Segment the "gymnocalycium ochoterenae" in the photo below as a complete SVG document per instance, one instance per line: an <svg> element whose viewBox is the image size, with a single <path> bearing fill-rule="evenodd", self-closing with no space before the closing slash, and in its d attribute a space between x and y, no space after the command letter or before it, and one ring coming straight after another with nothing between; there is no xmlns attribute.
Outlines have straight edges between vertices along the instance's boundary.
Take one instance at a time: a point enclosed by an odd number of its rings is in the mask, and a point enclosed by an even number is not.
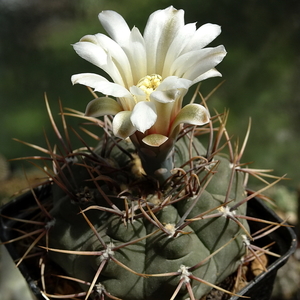
<svg viewBox="0 0 300 300"><path fill-rule="evenodd" d="M110 37L103 34L87 35L73 45L76 52L82 57L105 71L110 77L111 81L99 75L90 73L72 75L72 82L88 86L94 98L87 106L85 114L74 113L79 117L87 120L100 127L98 136L85 129L87 133L100 141L95 148L83 142L84 148L71 150L68 133L65 141L52 120L53 126L63 146L60 150L50 147L47 152L51 158L53 170L45 169L49 179L46 183L51 186L50 205L41 210L47 221L45 227L47 257L61 267L68 274L60 277L80 284L82 291L72 292L69 297L85 296L99 299L150 300L183 299L200 299L213 288L225 291L218 284L238 269L250 245L251 237L247 223L246 210L247 202L259 192L248 195L246 188L248 174L255 173L240 163L246 142L239 151L233 145L225 127L227 114L210 116L203 97L203 105L195 103L195 96L188 105L183 105L183 99L191 86L205 79L221 75L215 68L225 56L226 52L223 46L205 47L220 34L220 26L207 23L197 29L195 24L184 24L184 12L171 7L156 11L149 17L143 36L135 26L131 31L121 16L113 11L104 11L99 14L100 21ZM50 298L63 292L47 286L43 278L42 283L44 295ZM63 118L72 113L61 113ZM227 154L221 153L224 148L228 149Z"/></svg>

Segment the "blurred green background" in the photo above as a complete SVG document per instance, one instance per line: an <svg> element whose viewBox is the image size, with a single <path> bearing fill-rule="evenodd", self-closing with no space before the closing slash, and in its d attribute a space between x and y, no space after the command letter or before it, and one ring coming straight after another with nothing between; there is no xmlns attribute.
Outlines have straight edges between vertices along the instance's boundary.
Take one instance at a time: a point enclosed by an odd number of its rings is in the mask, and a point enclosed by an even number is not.
<svg viewBox="0 0 300 300"><path fill-rule="evenodd" d="M100 73L98 69L76 55L71 46L84 35L104 32L97 18L98 13L105 9L114 9L123 15L131 27L135 25L142 31L150 13L157 9L164 8L172 4L176 8L184 8L186 22L197 22L198 26L208 22L222 25L222 33L211 45L224 44L228 52L227 58L217 67L223 75L222 79L218 78L210 79L202 83L201 90L205 95L223 79L227 80L208 102L211 111L215 107L220 113L226 108L230 110L228 129L230 134L244 138L249 118L252 117L252 129L244 162L254 161L252 167L273 169L276 175L288 174L292 180L282 182L287 187L293 189L299 188L300 144L300 56L299 52L300 40L300 0L246 0L242 1L226 0L146 0L142 1L130 0L53 0L49 1L33 0L0 0L0 131L0 153L8 159L39 153L12 140L13 137L45 147L44 130L52 141L53 135L43 99L46 92L54 114L59 124L58 98L62 100L64 106L83 111L91 96L83 86L72 86L70 80L72 74L83 72L91 72ZM73 126L81 121L70 117L69 122ZM19 165L14 162L13 167Z"/></svg>
<svg viewBox="0 0 300 300"><path fill-rule="evenodd" d="M290 215L289 222L297 224L297 192L300 188L299 170L300 160L300 0L146 0L142 1L132 0L0 0L0 196L2 203L8 201L11 194L26 186L28 182L21 180L22 162L11 162L12 173L9 177L5 160L40 153L11 139L16 138L45 147L45 131L53 145L55 140L43 99L46 91L56 121L60 124L58 99L62 100L64 107L71 107L82 112L91 97L84 86L71 86L70 75L82 72L101 72L97 68L77 56L70 44L77 42L83 35L104 32L97 18L98 13L106 9L116 10L123 15L131 27L135 25L143 31L149 14L156 10L172 5L185 10L186 22L197 22L198 26L208 22L222 25L222 33L211 45L224 44L228 52L227 57L218 67L224 78L215 78L202 82L201 92L206 95L225 78L226 81L208 102L211 112L215 108L222 113L225 108L230 110L228 129L231 135L244 138L250 116L252 120L252 130L243 162L253 162L252 167L274 169L274 173L279 176L287 173L291 180L282 182L272 192L279 207L276 211L283 216ZM16 270L3 253L1 267L6 270L0 280L1 299L30 299L21 289L25 287L11 270ZM292 261L278 278L275 286L277 299L291 299L290 295L297 292L299 279L296 262ZM75 118L68 118L68 123L75 127L81 121ZM282 278L294 283L295 287L288 286L286 281L281 282ZM289 280L295 272L297 279ZM39 175L29 173L32 178Z"/></svg>

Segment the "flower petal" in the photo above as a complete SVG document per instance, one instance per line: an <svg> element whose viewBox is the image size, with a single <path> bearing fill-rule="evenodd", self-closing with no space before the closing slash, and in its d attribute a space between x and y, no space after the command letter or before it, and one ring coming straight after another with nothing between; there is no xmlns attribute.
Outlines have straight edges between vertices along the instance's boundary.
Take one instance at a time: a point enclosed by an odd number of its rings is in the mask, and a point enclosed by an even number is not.
<svg viewBox="0 0 300 300"><path fill-rule="evenodd" d="M163 103L168 103L173 102L180 97L184 95L192 83L193 82L189 80L184 78L179 78L175 76L170 76L163 80L163 81L158 87L155 91L150 94L150 99L153 101L157 101Z"/></svg>
<svg viewBox="0 0 300 300"><path fill-rule="evenodd" d="M78 74L72 75L71 80L72 84L80 84L88 86L92 88L96 88L94 87L100 82L109 82L106 78L97 74L91 73L82 73Z"/></svg>
<svg viewBox="0 0 300 300"><path fill-rule="evenodd" d="M190 23L181 28L180 29L177 34L169 48L165 58L163 70L161 75L164 78L170 75L170 71L172 64L180 54L184 48L193 36L195 33L196 28L195 23Z"/></svg>
<svg viewBox="0 0 300 300"><path fill-rule="evenodd" d="M131 93L124 87L118 84L109 82L107 79L99 75L91 73L82 73L80 74L76 74L71 77L71 80L73 84L82 84L88 86L92 88L96 91L100 92L106 95L109 95L117 97L132 97Z"/></svg>
<svg viewBox="0 0 300 300"><path fill-rule="evenodd" d="M125 84L125 86L129 87L133 85L132 70L132 66L126 53L119 44L107 36L103 34L96 34L95 37L97 43L108 55L109 53L108 57L111 57L113 63L118 70L121 75L122 79ZM103 68L113 79L114 77L112 73L111 75L111 69L105 67L104 65ZM118 84L119 82L114 81Z"/></svg>
<svg viewBox="0 0 300 300"><path fill-rule="evenodd" d="M219 46L209 50L209 48L206 48L201 51L207 50L202 57L197 60L197 62L194 67L186 71L183 77L186 78L193 80L199 76L199 75L204 73L208 71L213 68L221 62L226 55L227 53L223 45Z"/></svg>
<svg viewBox="0 0 300 300"><path fill-rule="evenodd" d="M131 93L134 97L137 103L138 102L143 101L147 101L147 97L145 92L140 88L136 86L131 86L133 87L129 87L131 88L129 89Z"/></svg>
<svg viewBox="0 0 300 300"><path fill-rule="evenodd" d="M73 47L75 51L79 56L100 68L107 64L107 55L105 51L100 47L97 44L95 37L91 35L86 35L88 36L83 37L80 41L74 44Z"/></svg>
<svg viewBox="0 0 300 300"><path fill-rule="evenodd" d="M185 123L195 125L203 125L208 123L210 119L210 116L208 110L203 106L199 104L193 103L187 105L181 109L179 113L177 115L172 124L171 131L170 130L171 134L173 130L179 125L183 123Z"/></svg>
<svg viewBox="0 0 300 300"><path fill-rule="evenodd" d="M132 123L130 119L131 115L131 111L122 111L115 115L115 116L113 120L113 131L114 135L123 139L125 139L127 138L135 132L136 130Z"/></svg>
<svg viewBox="0 0 300 300"><path fill-rule="evenodd" d="M197 83L198 82L202 81L208 78L215 77L222 77L222 74L215 69L214 68L202 74L193 80L193 84Z"/></svg>
<svg viewBox="0 0 300 300"><path fill-rule="evenodd" d="M174 74L179 77L183 77L193 81L202 74L208 71L213 68L222 61L226 54L225 48L222 45L214 48L206 48L199 50L189 52L183 55L176 59L172 65L171 70L172 74Z"/></svg>
<svg viewBox="0 0 300 300"><path fill-rule="evenodd" d="M135 84L142 78L147 75L147 58L145 42L143 37L138 29L139 28L134 27L131 32L130 36L126 44L124 43L122 47L126 54L130 62L132 73L133 81Z"/></svg>
<svg viewBox="0 0 300 300"><path fill-rule="evenodd" d="M168 137L160 134L149 134L151 135L147 135L144 139L143 137L142 141L149 146L155 147L159 147L160 146L168 140Z"/></svg>
<svg viewBox="0 0 300 300"><path fill-rule="evenodd" d="M172 6L171 6L163 10L158 10L151 14L145 27L144 36L147 52L148 70L148 74L162 74L162 70L164 62L165 57L169 47L176 35L179 29L184 26L184 10L177 10Z"/></svg>
<svg viewBox="0 0 300 300"><path fill-rule="evenodd" d="M187 45L183 50L182 53L184 53L195 50L199 50L206 46L216 38L221 32L221 28L220 26L215 24L207 23L198 28L196 32L192 38L189 41Z"/></svg>
<svg viewBox="0 0 300 300"><path fill-rule="evenodd" d="M127 40L130 34L130 29L127 24L123 17L121 15L114 11L108 10L106 10L101 12L98 16L99 19L102 25L106 31L112 38L114 40L121 45Z"/></svg>
<svg viewBox="0 0 300 300"><path fill-rule="evenodd" d="M155 105L154 103L146 101L143 101L136 104L132 112L131 118L130 118L132 123L138 131L142 132L143 133L150 128L151 128L156 121L157 117Z"/></svg>
<svg viewBox="0 0 300 300"><path fill-rule="evenodd" d="M187 90L191 86L192 82L191 80L184 78L180 78L176 76L170 76L166 78L165 78L157 88L156 90L164 91L176 89L180 89L182 88Z"/></svg>
<svg viewBox="0 0 300 300"><path fill-rule="evenodd" d="M177 89L172 89L174 90L162 91L155 91L151 93L150 97L151 101L156 101L162 103L169 103L174 102L176 98L180 95L180 91Z"/></svg>
<svg viewBox="0 0 300 300"><path fill-rule="evenodd" d="M120 104L113 99L108 97L100 97L89 102L86 108L85 114L86 116L99 117L105 115L115 115L121 111L122 111L122 108Z"/></svg>
<svg viewBox="0 0 300 300"><path fill-rule="evenodd" d="M82 38L79 42L74 44L73 47L77 54L86 60L90 62L100 68L104 70L113 80L116 83L129 86L133 84L131 70L130 65L128 59L126 55L120 46L114 41L108 37L102 34L97 34L95 35L87 35Z"/></svg>

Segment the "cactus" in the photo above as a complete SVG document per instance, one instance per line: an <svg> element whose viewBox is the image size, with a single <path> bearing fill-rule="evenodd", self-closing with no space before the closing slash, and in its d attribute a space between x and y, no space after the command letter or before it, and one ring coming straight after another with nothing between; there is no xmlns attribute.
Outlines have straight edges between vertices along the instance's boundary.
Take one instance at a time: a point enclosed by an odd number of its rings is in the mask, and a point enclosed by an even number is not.
<svg viewBox="0 0 300 300"><path fill-rule="evenodd" d="M192 275L214 284L220 282L236 270L245 251L241 234L248 225L243 221L244 228L226 218L224 202L230 186L228 197L231 206L245 198L243 174L235 172L234 177L231 184L232 166L226 158L214 156L211 163L205 157L207 153L198 140L194 139L193 144L197 150L192 150L195 168L191 171L182 169L185 175L176 174L164 190L156 188L154 183L131 172L136 168L130 156L134 154L132 144L124 141L113 147L110 155L106 158L109 164L105 165L101 161L85 159L69 166L64 177L70 172L73 174L72 183L76 188L69 190L75 197L68 196L60 189L55 188L53 194L54 208L49 212L56 222L49 232L49 256L68 273L91 283L100 267L101 269L97 282L101 283L113 296L123 299L169 299L176 289L185 271L193 267ZM182 159L189 156L190 140L185 137L178 141L174 156L175 164L179 167L183 165ZM210 286L194 281L192 285L194 295L197 299L211 290ZM94 157L112 146L106 143L98 147ZM212 210L220 212L220 216L205 219L209 214L204 213ZM246 204L237 207L236 213L244 215ZM188 291L181 291L177 299L185 299ZM72 255L59 252L59 249L76 251ZM203 219L192 221L185 220L204 214ZM81 255L81 251L89 251L92 256ZM223 249L206 260L213 252ZM88 176L83 180L82 175ZM123 185L123 191L119 188Z"/></svg>
<svg viewBox="0 0 300 300"><path fill-rule="evenodd" d="M84 140L76 133L84 145L83 149L71 150L68 132L65 127L65 141L53 120L49 106L46 100L53 127L64 148L50 147L41 151L49 154L54 169L43 168L49 179L42 184L51 186L50 196L43 202L35 195L38 206L34 219L39 219L35 226L43 226L20 238L27 238L39 234L20 260L24 259L31 250L43 248L42 265L47 269L50 262L60 266L65 273L56 276L67 281L79 283L81 291L77 290L61 297L93 297L97 299L119 299L130 300L201 299L213 288L232 294L218 285L241 266L241 262L251 247L250 242L251 238L246 215L247 202L261 191L248 195L246 188L248 173L260 178L264 175L260 169L252 171L240 164L248 134L240 151L234 148L225 128L228 113L211 117L206 107L192 102L182 108L183 98L191 85L207 78L221 75L214 68L226 54L225 47L203 48L220 33L219 25L205 24L196 31L193 24L182 25L183 11L170 7L153 14L149 19L143 37L135 27L130 31L122 17L111 11L102 12L99 17L112 39L100 34L83 38L73 46L78 54L106 71L113 79L113 83L96 74L78 74L72 76L72 82L86 85L93 88L94 99L88 105L85 115L72 110L68 113L61 111L64 125L66 115L75 115L101 127L105 132L96 138L99 142L95 148L85 144ZM45 296L57 298L62 292L42 274L41 287ZM101 121L96 118L104 115L114 115L113 119L107 116ZM102 92L106 97L98 97L95 92ZM259 254L272 252L261 248ZM88 134L95 137L93 133L85 129ZM224 154L225 146L229 150Z"/></svg>

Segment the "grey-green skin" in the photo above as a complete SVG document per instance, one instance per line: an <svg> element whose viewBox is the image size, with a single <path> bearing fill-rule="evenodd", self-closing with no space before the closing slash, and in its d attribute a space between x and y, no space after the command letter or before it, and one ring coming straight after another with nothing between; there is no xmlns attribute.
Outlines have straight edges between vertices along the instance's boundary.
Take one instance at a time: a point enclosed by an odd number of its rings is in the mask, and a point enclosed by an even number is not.
<svg viewBox="0 0 300 300"><path fill-rule="evenodd" d="M236 270L245 251L241 237L244 232L235 222L224 217L219 217L200 220L193 222L183 230L190 234L181 234L174 238L169 236L163 232L158 232L146 239L120 249L114 252L114 257L128 267L138 273L149 274L155 274L175 272L179 270L181 265L191 267L197 264L237 235L237 238L225 247L200 267L192 271L193 275L214 284L218 284ZM71 200L58 189L54 188L54 207L51 213L56 220L55 226L49 231L49 246L58 249L77 251L101 251L103 247L79 211L89 205L80 205ZM180 276L146 277L141 277L129 271L109 260L96 282L101 283L110 294L125 300L165 300L170 299L180 280ZM90 210L85 213L107 245L112 242L116 246L144 236L158 229L145 218L140 218L125 226L123 221L118 216L97 210ZM226 195L232 171L228 159L216 156L214 160L220 160L217 171L187 218L198 215L223 203ZM97 254L92 256L64 254L50 251L49 256L71 276L91 283L103 258ZM187 199L166 207L155 215L162 224L176 224L192 203L193 199ZM232 206L245 197L242 174L235 172L232 188L229 199L233 200L228 206ZM183 139L178 142L175 153L175 165L179 166L188 159L188 139ZM211 290L210 286L191 279L195 299L199 299ZM129 162L129 157L115 147L110 159L123 167ZM81 181L82 186L90 184L90 191L94 191L94 201L100 206L108 206L90 181ZM187 299L189 296L184 284L175 300ZM245 215L246 205L242 205L236 210L237 214ZM74 176L84 178L85 172L79 173L74 165ZM109 194L113 194L104 183L101 188ZM198 149L203 153L204 149L200 143L195 140ZM131 151L131 146L123 142L122 146ZM111 199L118 206L120 200ZM205 176L206 171L199 174L200 178ZM90 286L82 285L83 289L87 290ZM247 229L246 221L241 221Z"/></svg>

